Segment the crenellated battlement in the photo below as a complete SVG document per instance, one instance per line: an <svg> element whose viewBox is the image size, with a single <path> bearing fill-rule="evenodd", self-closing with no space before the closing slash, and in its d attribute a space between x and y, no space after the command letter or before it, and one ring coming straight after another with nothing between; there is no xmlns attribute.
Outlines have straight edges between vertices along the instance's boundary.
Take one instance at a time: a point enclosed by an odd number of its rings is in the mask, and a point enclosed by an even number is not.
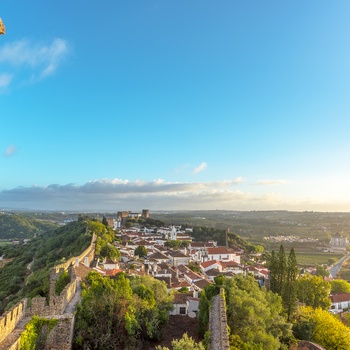
<svg viewBox="0 0 350 350"><path fill-rule="evenodd" d="M15 328L20 320L24 317L27 303L27 299L22 299L21 301L16 304L16 305L6 312L4 313L0 319L0 342L6 338Z"/></svg>
<svg viewBox="0 0 350 350"><path fill-rule="evenodd" d="M95 250L96 235L93 234L90 245L83 253L76 257L72 257L67 261L57 265L50 269L49 295L48 299L44 297L35 297L28 301L24 298L12 308L3 314L0 319L0 349L17 349L20 342L21 333L24 329L26 319L30 320L32 316L36 315L42 317L58 318L59 322L52 331L54 335L59 333L59 337L52 338L52 336L48 339L59 339L59 341L51 342L50 349L58 349L56 350L70 349L73 332L74 320L74 314L69 313L62 316L71 300L75 309L76 300L72 300L76 294L79 282L74 271L74 266L81 262L88 266L93 261ZM59 295L55 295L55 284L60 275L64 270L69 273L71 280L65 287ZM16 329L21 320L23 320L20 325L21 330Z"/></svg>

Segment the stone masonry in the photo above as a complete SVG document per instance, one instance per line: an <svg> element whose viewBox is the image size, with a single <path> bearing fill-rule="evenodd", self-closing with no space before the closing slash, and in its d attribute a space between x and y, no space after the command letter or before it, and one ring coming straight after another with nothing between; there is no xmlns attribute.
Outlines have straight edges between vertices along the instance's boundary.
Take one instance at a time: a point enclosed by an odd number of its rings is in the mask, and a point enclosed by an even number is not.
<svg viewBox="0 0 350 350"><path fill-rule="evenodd" d="M214 297L212 303L210 310L209 319L210 341L210 350L230 350L229 341L227 321L226 310L226 305L224 295L224 289L220 289L220 294Z"/></svg>
<svg viewBox="0 0 350 350"><path fill-rule="evenodd" d="M71 258L65 263L53 267L50 271L50 278L49 301L45 298L41 297L36 297L32 299L30 304L25 298L1 316L0 321L0 350L18 350L20 345L20 340L21 334L24 330L26 325L34 315L41 317L58 319L58 324L53 328L48 337L46 347L47 350L67 350L71 349L75 317L74 312L77 304L80 300L80 281L75 274L74 270L74 266L81 262L89 265L94 258L96 236L94 233L90 245L80 256ZM64 271L68 271L72 280L57 297L55 293L55 283L58 277Z"/></svg>

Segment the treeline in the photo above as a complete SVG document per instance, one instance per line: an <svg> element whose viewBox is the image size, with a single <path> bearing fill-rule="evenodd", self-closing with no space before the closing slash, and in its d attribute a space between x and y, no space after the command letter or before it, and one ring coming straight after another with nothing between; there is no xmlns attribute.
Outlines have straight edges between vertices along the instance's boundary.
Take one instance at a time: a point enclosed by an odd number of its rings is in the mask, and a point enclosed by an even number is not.
<svg viewBox="0 0 350 350"><path fill-rule="evenodd" d="M44 232L57 227L57 225L49 221L37 220L28 216L23 215L19 214L8 214L0 213L0 239L16 239L33 238L34 234L37 233Z"/></svg>

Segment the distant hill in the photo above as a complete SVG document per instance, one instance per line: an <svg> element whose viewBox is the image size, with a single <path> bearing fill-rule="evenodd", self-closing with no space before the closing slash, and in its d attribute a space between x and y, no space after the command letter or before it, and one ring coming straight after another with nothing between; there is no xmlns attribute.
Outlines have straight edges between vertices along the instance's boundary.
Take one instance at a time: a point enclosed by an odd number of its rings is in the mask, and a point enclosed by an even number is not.
<svg viewBox="0 0 350 350"><path fill-rule="evenodd" d="M38 220L29 216L15 213L0 213L0 239L16 239L33 238L34 234L44 232L57 227L58 226L54 222L43 220Z"/></svg>

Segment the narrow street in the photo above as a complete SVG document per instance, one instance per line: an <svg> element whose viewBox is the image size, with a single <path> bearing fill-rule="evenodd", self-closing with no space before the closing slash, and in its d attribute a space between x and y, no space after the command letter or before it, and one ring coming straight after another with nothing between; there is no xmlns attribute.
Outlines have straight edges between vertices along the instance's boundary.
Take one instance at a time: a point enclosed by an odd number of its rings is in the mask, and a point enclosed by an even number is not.
<svg viewBox="0 0 350 350"><path fill-rule="evenodd" d="M338 272L341 268L342 264L350 257L350 255L348 254L342 258L334 265L330 268L329 267L330 277L335 278Z"/></svg>

